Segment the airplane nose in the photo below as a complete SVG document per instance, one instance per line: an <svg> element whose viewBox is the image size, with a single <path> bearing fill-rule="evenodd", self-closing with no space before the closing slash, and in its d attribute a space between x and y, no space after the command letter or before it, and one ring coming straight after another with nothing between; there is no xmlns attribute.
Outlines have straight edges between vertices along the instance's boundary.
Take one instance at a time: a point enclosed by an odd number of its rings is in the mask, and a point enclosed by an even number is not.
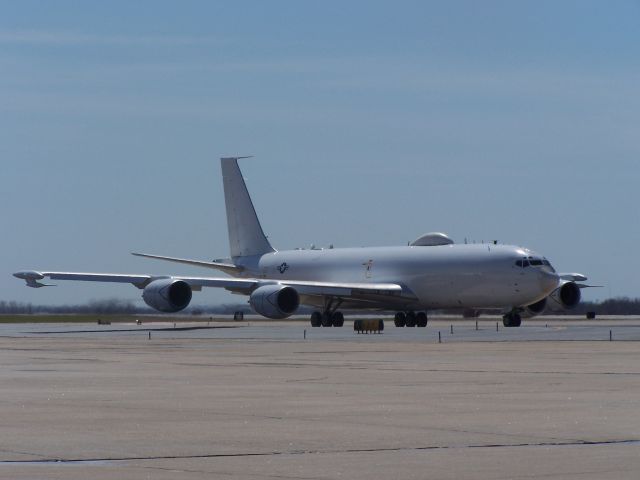
<svg viewBox="0 0 640 480"><path fill-rule="evenodd" d="M540 285L543 291L548 294L552 293L559 285L559 276L555 273L543 270L539 270L539 279Z"/></svg>

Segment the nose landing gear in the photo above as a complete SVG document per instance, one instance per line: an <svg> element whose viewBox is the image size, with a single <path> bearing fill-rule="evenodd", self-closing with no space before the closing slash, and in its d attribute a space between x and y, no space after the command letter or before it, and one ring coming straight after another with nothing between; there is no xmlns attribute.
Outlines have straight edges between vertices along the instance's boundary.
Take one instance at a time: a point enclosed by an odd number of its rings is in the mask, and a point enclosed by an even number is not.
<svg viewBox="0 0 640 480"><path fill-rule="evenodd" d="M516 311L513 311L503 316L503 323L504 327L520 327L521 325L521 318L520 314Z"/></svg>

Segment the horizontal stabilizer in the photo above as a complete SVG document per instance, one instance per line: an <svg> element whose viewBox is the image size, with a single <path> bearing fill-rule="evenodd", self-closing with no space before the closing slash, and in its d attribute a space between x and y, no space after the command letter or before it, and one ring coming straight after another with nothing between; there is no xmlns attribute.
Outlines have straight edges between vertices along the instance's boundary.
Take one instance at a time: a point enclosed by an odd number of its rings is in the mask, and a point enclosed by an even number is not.
<svg viewBox="0 0 640 480"><path fill-rule="evenodd" d="M212 262L188 259L155 255L142 253L132 252L132 255L142 257L163 260L178 263L215 269L231 274L236 274L243 270L243 267L221 262Z"/></svg>

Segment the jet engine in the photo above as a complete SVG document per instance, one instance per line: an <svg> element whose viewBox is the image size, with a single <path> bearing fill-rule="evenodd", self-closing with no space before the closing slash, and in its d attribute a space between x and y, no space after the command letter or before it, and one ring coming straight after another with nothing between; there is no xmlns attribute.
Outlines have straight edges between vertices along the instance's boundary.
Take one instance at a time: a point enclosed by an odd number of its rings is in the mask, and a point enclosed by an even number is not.
<svg viewBox="0 0 640 480"><path fill-rule="evenodd" d="M188 283L182 280L178 280L170 278L153 280L146 286L143 291L142 297L146 304L155 309L167 313L173 313L182 310L188 306L192 297L192 290Z"/></svg>
<svg viewBox="0 0 640 480"><path fill-rule="evenodd" d="M581 299L581 293L580 288L574 281L561 281L560 285L547 299L547 310L556 312L573 309L578 305Z"/></svg>
<svg viewBox="0 0 640 480"><path fill-rule="evenodd" d="M581 294L580 287L574 281L561 281L561 285L547 297L535 303L522 308L520 313L522 318L530 318L541 314L544 312L561 312L575 308L579 303L581 299Z"/></svg>
<svg viewBox="0 0 640 480"><path fill-rule="evenodd" d="M547 306L547 298L543 298L543 299L533 304L524 307L522 312L520 314L522 318L531 318L541 314L546 310Z"/></svg>
<svg viewBox="0 0 640 480"><path fill-rule="evenodd" d="M298 309L300 301L298 293L294 288L277 284L265 285L258 288L251 293L249 303L256 312L265 317L273 319L282 319L291 315Z"/></svg>

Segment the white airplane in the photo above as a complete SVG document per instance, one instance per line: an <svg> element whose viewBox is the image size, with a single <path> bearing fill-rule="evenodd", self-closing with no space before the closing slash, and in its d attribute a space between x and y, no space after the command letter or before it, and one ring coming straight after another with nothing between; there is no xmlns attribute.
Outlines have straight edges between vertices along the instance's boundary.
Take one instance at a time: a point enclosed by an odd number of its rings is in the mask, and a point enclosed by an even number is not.
<svg viewBox="0 0 640 480"><path fill-rule="evenodd" d="M343 326L344 317L340 309L395 310L395 326L424 327L427 323L426 311L436 309L501 309L504 313L503 322L506 327L520 326L522 317L530 317L548 310L571 309L579 303L586 276L576 273L558 274L546 258L524 247L493 244L456 244L444 233L426 233L407 246L356 248L303 249L275 251L263 232L237 162L240 157L221 158L231 259L219 261L202 261L138 253L134 255L219 270L235 278L34 271L23 271L13 274L34 288L49 286L42 279L130 283L143 290L142 297L147 305L162 312L177 312L189 306L193 292L208 287L224 288L234 293L248 295L251 307L259 314L272 319L283 319L295 313L301 304L319 308L311 316L311 326Z"/></svg>

